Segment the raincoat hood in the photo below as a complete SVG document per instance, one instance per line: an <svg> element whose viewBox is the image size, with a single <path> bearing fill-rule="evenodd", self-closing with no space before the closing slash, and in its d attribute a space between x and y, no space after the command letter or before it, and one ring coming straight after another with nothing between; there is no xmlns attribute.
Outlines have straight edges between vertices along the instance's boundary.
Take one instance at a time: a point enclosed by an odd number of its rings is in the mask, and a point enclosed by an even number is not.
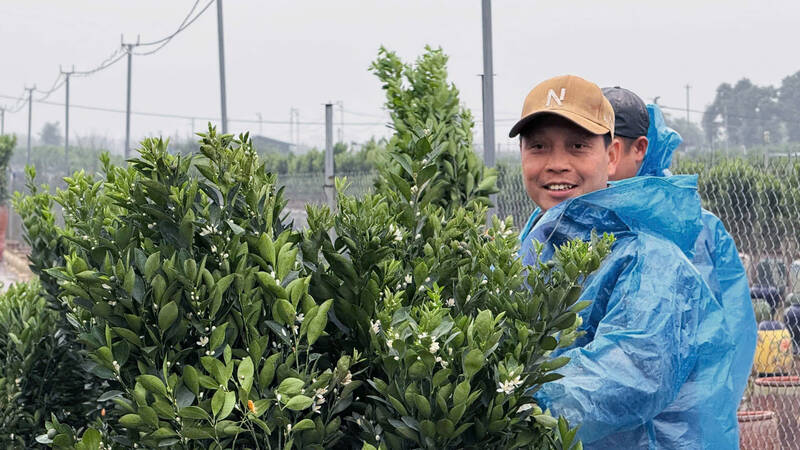
<svg viewBox="0 0 800 450"><path fill-rule="evenodd" d="M674 130L667 126L661 109L656 105L648 103L647 108L650 118L650 122L647 136L648 140L648 148L641 166L636 176L667 176L671 175L669 169L674 151L682 142L681 136Z"/></svg>
<svg viewBox="0 0 800 450"><path fill-rule="evenodd" d="M641 232L662 238L674 243L689 257L693 254L696 240L702 229L700 200L696 189L697 178L694 174L666 177L637 177L612 183L612 187L592 192L563 202L548 210L535 225L538 230L537 237L545 237L556 244L577 237L588 239L593 229L601 233Z"/></svg>

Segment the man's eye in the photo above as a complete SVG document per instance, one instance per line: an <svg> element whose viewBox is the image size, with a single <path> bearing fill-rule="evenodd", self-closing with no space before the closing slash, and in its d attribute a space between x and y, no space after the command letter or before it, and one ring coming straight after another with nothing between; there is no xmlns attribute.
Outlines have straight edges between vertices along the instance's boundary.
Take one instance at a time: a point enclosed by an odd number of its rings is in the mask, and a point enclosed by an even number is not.
<svg viewBox="0 0 800 450"><path fill-rule="evenodd" d="M540 150L544 148L543 144L538 143L534 143L529 146L529 148L537 150Z"/></svg>
<svg viewBox="0 0 800 450"><path fill-rule="evenodd" d="M576 143L575 145L574 143L574 148L577 149L583 149L587 148L587 145L580 143Z"/></svg>

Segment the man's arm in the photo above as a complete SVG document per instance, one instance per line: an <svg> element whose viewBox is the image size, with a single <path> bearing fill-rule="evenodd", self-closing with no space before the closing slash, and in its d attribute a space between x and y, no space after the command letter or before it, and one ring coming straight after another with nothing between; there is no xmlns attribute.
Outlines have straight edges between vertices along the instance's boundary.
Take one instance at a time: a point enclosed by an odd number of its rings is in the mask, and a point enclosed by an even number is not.
<svg viewBox="0 0 800 450"><path fill-rule="evenodd" d="M545 385L535 396L542 406L551 409L554 415L563 415L574 425L581 425L578 436L586 443L591 443L611 434L632 429L652 419L671 403L694 367L697 358L698 330L701 321L711 308L720 313L719 306L698 273L676 248L656 245L647 252L640 250L615 277L611 274L594 278L591 282L614 286L609 297L605 315L599 323L593 340L584 347L570 349L562 354L572 359L560 372L565 377Z"/></svg>

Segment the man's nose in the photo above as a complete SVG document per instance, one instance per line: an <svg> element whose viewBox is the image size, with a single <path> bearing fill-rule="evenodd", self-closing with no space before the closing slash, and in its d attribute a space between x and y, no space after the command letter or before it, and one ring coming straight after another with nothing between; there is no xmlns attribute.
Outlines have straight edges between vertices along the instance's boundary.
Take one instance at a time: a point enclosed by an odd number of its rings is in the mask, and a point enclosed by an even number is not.
<svg viewBox="0 0 800 450"><path fill-rule="evenodd" d="M545 165L545 170L551 172L562 173L568 171L570 167L567 155L562 149L554 149L556 151L550 152L549 156Z"/></svg>

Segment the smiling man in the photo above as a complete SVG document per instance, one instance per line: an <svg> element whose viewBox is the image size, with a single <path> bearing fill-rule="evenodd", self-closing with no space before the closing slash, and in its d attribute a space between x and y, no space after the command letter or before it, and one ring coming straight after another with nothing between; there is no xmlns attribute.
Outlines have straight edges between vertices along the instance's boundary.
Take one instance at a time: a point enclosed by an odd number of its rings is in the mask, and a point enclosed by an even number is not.
<svg viewBox="0 0 800 450"><path fill-rule="evenodd" d="M524 263L532 264L552 258L554 248L573 239L590 240L593 232L614 234L617 241L597 272L586 278L581 298L592 302L581 314L581 330L586 333L570 347L553 351L553 356L568 356L571 361L558 371L564 378L547 384L534 395L540 405L580 426L578 434L587 449L692 448L733 449L738 447L736 411L739 399L731 381L732 344L721 305L686 255L691 254L702 227L700 204L694 177L637 177L608 187L608 177L615 173L620 156L619 140L614 140L614 111L598 86L574 75L552 78L535 87L525 99L522 116L509 135L520 135L521 164L526 191L541 210L519 251ZM535 252L534 239L545 244L541 254Z"/></svg>

